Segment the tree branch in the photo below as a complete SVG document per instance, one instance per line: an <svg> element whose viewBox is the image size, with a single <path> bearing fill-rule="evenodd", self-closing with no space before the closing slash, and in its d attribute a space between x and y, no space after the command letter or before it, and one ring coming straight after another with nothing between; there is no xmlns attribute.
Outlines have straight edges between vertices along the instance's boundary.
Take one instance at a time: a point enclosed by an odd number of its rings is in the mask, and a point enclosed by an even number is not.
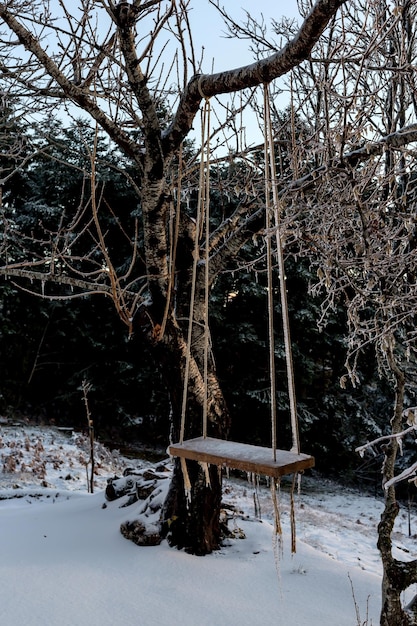
<svg viewBox="0 0 417 626"><path fill-rule="evenodd" d="M29 269L30 270L15 267L11 267L6 265L7 266L0 267L0 274L6 278L11 276L25 279L31 281L38 281L44 284L48 282L58 285L66 285L86 291L98 293L104 293L112 298L112 286L101 283L92 282L77 278L72 277L62 274L53 274L45 272L39 272ZM79 295L85 295L83 293Z"/></svg>
<svg viewBox="0 0 417 626"><path fill-rule="evenodd" d="M333 168L339 168L346 165L353 167L373 156L380 155L388 148L400 149L410 143L417 141L417 124L413 124L388 135L375 142L368 142L360 148L351 151L344 154L342 158L338 157L319 167L313 170L304 176L293 181L287 185L282 193L295 192L308 189L313 185L321 175Z"/></svg>
<svg viewBox="0 0 417 626"><path fill-rule="evenodd" d="M42 47L38 40L21 24L7 8L8 3L0 2L0 17L16 35L23 46L37 58L47 72L63 90L65 95L74 103L91 115L97 122L121 148L137 162L140 163L142 158L142 153L141 148L124 133L120 126L108 117L89 94L88 91L70 81L46 52Z"/></svg>
<svg viewBox="0 0 417 626"><path fill-rule="evenodd" d="M296 36L278 52L262 60L250 65L220 73L196 75L190 81L180 101L177 112L172 123L164 135L167 153L179 146L190 130L195 116L198 110L203 97L209 98L213 96L239 91L269 82L283 75L309 57L311 51L331 19L347 0L318 0L305 20Z"/></svg>

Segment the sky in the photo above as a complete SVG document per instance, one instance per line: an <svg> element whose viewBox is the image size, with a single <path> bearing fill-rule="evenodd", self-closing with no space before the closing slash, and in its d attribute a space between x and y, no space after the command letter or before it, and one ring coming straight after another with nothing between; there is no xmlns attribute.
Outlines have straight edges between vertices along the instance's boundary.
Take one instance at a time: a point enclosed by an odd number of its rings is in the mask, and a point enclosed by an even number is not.
<svg viewBox="0 0 417 626"><path fill-rule="evenodd" d="M244 480L226 479L223 500L244 513L229 522L229 528L243 530L245 538L227 540L219 551L205 557L196 557L171 548L164 542L155 547L138 547L120 534L119 525L124 521L138 518L143 503L125 507L127 496L107 503L103 491L107 479L133 462L100 449L97 459L96 489L94 494L87 494L84 463L86 451L83 441L52 428L10 427L2 425L0 429L0 469L10 457L18 461L16 467L0 473L0 620L10 626L166 626L212 626L219 624L246 626L370 626L379 623L381 568L376 544L376 528L383 505L381 498L343 487L316 474L303 478L302 491L296 502L297 534L297 553L291 556L289 532L289 497L284 488L279 499L283 529L282 554L275 550L269 489L261 487L258 492L263 519L255 518L253 507L253 486ZM408 537L407 511L402 509L394 532L395 556L412 560L416 555L415 539ZM410 521L413 535L417 526L417 516L413 513ZM145 461L135 461L137 469L150 466ZM43 477L35 468L45 469Z"/></svg>
<svg viewBox="0 0 417 626"><path fill-rule="evenodd" d="M194 7L190 12L190 20L195 38L196 47L204 46L206 64L203 71L210 72L213 66L215 72L236 68L253 62L253 58L249 48L249 41L227 38L226 31L222 17L207 0L193 0ZM246 21L246 11L254 19L263 17L266 24L270 24L271 18L278 22L284 16L289 19L297 19L301 23L296 0L289 0L273 3L269 0L241 0L230 2L224 1L219 3L239 24Z"/></svg>
<svg viewBox="0 0 417 626"><path fill-rule="evenodd" d="M204 61L202 67L203 72L207 73L218 72L229 70L253 63L255 59L250 49L250 41L227 37L225 25L223 19L216 9L206 0L198 0L191 3L192 7L189 14L194 40L196 57L199 58L201 47L204 47ZM279 21L283 17L291 20L295 19L301 26L302 21L297 6L297 0L288 0L284 2L272 3L268 0L241 0L237 2L218 2L239 23L245 23L247 19L246 12L254 19L264 20L265 24L270 25L272 20ZM244 129L242 136L246 145L257 145L263 141L262 129L259 128L259 121L253 112L248 109L240 122L242 122ZM222 104L216 106L216 101L212 102L214 113L211 118L213 127L219 125L217 120L224 121L224 107L230 106L231 95L216 98ZM231 141L223 145L224 137L219 137L221 147L213 150L216 156L221 156L230 151L237 150L236 137L230 132ZM288 94L284 93L279 98L281 107L285 108L289 102ZM196 140L200 142L199 127L199 121L197 118L194 126L196 130ZM234 103L235 108L240 106L239 96ZM281 79L278 84L284 87L284 83Z"/></svg>

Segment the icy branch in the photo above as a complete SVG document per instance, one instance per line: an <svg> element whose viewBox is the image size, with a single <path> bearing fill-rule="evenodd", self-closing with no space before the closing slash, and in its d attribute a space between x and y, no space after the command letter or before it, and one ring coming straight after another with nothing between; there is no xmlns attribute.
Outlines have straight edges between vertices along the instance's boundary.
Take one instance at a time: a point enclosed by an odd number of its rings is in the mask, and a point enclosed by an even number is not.
<svg viewBox="0 0 417 626"><path fill-rule="evenodd" d="M359 447L355 448L355 451L359 453L362 458L364 453L367 449L372 449L376 445L382 442L389 441L395 439L399 442L405 436L411 433L417 429L417 425L414 425L398 433L393 434L380 437Z"/></svg>
<svg viewBox="0 0 417 626"><path fill-rule="evenodd" d="M387 481L384 485L384 489L387 490L392 486L410 477L415 475L417 471L417 462L407 468L402 472L398 475ZM415 476L414 478L410 479L409 482L415 482L417 479Z"/></svg>

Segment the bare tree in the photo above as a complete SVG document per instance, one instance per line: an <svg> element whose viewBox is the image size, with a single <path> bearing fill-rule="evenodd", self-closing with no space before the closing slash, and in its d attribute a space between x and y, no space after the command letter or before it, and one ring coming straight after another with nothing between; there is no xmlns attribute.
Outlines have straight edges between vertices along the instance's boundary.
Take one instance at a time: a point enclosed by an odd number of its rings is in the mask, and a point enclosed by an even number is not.
<svg viewBox="0 0 417 626"><path fill-rule="evenodd" d="M417 561L402 562L393 556L391 536L399 509L395 492L397 459L408 413L405 409L415 396L416 346L415 338L416 284L416 161L417 119L415 73L416 54L416 6L407 0L395 2L358 2L345 8L341 19L333 21L308 60L293 69L287 80L294 126L299 116L307 122L311 134L300 144L293 132L291 173L281 187L282 215L287 251L308 256L317 272L317 281L311 287L312 293L323 297L321 324L325 322L329 311L342 301L347 314L347 376L340 382L359 384L358 363L372 346L375 351L380 371L391 380L396 393L393 411L388 413L386 422L392 436L380 443L385 455L382 471L386 505L378 529L378 544L384 569L381 620L383 626L402 626L415 623L414 606L401 607L401 593L417 581Z"/></svg>
<svg viewBox="0 0 417 626"><path fill-rule="evenodd" d="M140 276L135 269L137 250L134 235L131 270L124 276L117 275L112 260L106 252L106 234L102 231L98 215L99 197L94 174L94 148L91 148L91 221L102 259L89 258L86 266L74 268L68 238L59 237L60 245L51 244L49 255L33 265L6 261L1 270L3 275L36 278L43 284L50 282L68 283L82 291L100 291L113 298L119 314L132 332L143 332L163 373L171 399L174 439L178 436L187 348L191 350L188 414L188 436L199 430L204 392L202 343L199 339L199 324L194 325L191 345L187 347L186 322L189 312L189 296L192 279L192 247L196 225L184 211L178 216L179 222L175 274L175 294L173 289L172 246L168 222L177 209L171 200L178 191L178 176L174 174L185 139L189 136L202 100L225 94L232 94L277 79L308 57L329 22L345 0L320 0L313 6L296 34L286 46L252 65L216 74L202 74L194 50L188 19L190 4L187 0L157 0L114 3L110 0L82 0L77 11L65 1L34 3L23 0L0 2L2 64L2 78L6 89L20 97L31 107L65 106L71 114L71 104L87 113L123 153L136 163L140 179L139 196L142 215L143 257L138 265L144 270ZM198 554L204 554L218 547L220 538L219 520L221 481L216 468L210 469L210 487L198 465L190 463L189 469L192 485L191 505L186 505L180 468L176 466L170 492L164 510L170 542ZM216 274L231 261L248 234L244 227L254 203L242 200L232 217L220 226L210 242L210 285ZM212 359L207 370L208 416L211 433L223 437L227 434L229 418ZM198 266L195 312L196 322L206 319L202 283L204 262ZM167 64L164 50L173 40L178 43ZM55 268L64 268L57 279Z"/></svg>
<svg viewBox="0 0 417 626"><path fill-rule="evenodd" d="M398 509L394 480L399 440L404 427L406 397L414 396L416 281L415 211L416 196L414 144L417 140L415 72L415 6L407 0L356 2L341 8L344 1L299 2L305 18L301 28L290 22L273 24L279 43L274 44L264 26L249 18L240 26L221 9L233 37L250 38L258 61L249 66L216 74L203 74L196 57L188 20L189 2L136 1L131 4L83 0L78 14L73 18L65 1L59 0L60 16L53 14L47 2L34 9L32 3L18 0L0 4L0 16L4 25L1 68L5 91L22 98L26 108L74 105L88 114L123 153L136 164L138 179L126 173L127 184L136 185L144 223L132 227L132 261L126 274L118 272L106 244L107 233L102 229L100 185L96 179L96 143L85 147L91 162L86 174L91 190L80 204L80 213L62 227L38 256L19 263L7 257L0 271L5 275L67 285L83 293L99 292L111 298L130 332L144 333L162 370L171 397L174 439L178 437L187 349L191 349L188 436L199 434L204 391L203 360L200 324L205 322L203 238L200 242L192 345L186 344L196 224L190 211L178 211L181 194L186 188L188 204L197 185L195 157L184 149L203 99L235 94L287 75L290 133L276 121L277 148L283 136L290 164L279 180L283 237L287 252L308 257L318 273L311 293L323 295L323 318L340 300L345 304L348 323L346 366L351 382L358 385L357 362L369 345L375 348L380 369L392 379L397 394L393 414L386 417L392 431L382 469L387 501L378 531L384 571L381 625L390 626L413 624L412 612L401 607L401 591L417 580L417 563L402 563L393 558L391 535ZM163 515L170 542L202 555L218 547L221 486L217 470L211 471L211 487L197 465L189 464L193 498L186 507L181 469L177 465ZM237 207L210 237L210 286L222 269L232 266L237 252L249 235L258 229L256 193L243 192ZM226 437L229 419L213 361L209 361L208 384L210 433ZM72 245L81 213L95 244L88 258L77 259ZM166 31L178 44L168 65L163 63ZM237 107L227 108L223 130L230 127L235 136ZM143 228L144 254L138 247L138 226ZM303 142L297 141L299 120L303 123Z"/></svg>

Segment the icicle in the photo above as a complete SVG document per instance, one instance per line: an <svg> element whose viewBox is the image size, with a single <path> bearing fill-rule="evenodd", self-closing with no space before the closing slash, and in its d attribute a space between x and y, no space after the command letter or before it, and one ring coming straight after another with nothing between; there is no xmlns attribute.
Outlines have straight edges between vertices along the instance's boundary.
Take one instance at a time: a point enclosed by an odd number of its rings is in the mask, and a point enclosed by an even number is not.
<svg viewBox="0 0 417 626"><path fill-rule="evenodd" d="M274 526L275 534L281 537L282 535L282 529L280 516L278 496L279 486L279 481L277 484L273 478L271 481L271 490L272 500L274 511ZM278 490L276 489L278 484Z"/></svg>
<svg viewBox="0 0 417 626"><path fill-rule="evenodd" d="M207 462L203 462L199 461L199 464L203 471L205 476L205 483L207 487L211 487L211 484L209 472L209 466Z"/></svg>
<svg viewBox="0 0 417 626"><path fill-rule="evenodd" d="M188 505L191 501L191 484L189 476L186 462L185 458L181 457L180 460L184 483L184 489L186 497L186 498Z"/></svg>
<svg viewBox="0 0 417 626"><path fill-rule="evenodd" d="M274 511L274 522L273 545L274 559L279 580L280 578L280 561L282 557L283 553L282 531L277 490L277 484L274 479L271 479L271 495ZM279 481L278 486L279 488Z"/></svg>
<svg viewBox="0 0 417 626"><path fill-rule="evenodd" d="M255 518L261 519L261 506L260 504L258 488L259 476L252 472L248 472L247 475L248 481L253 487L254 514Z"/></svg>
<svg viewBox="0 0 417 626"><path fill-rule="evenodd" d="M396 440L399 448L400 456L403 456L403 444L402 437L397 437Z"/></svg>
<svg viewBox="0 0 417 626"><path fill-rule="evenodd" d="M291 530L291 554L296 554L296 529L295 508L295 501L294 496L295 492L295 488L297 481L297 476L299 475L294 475L291 491L290 498L290 508Z"/></svg>

